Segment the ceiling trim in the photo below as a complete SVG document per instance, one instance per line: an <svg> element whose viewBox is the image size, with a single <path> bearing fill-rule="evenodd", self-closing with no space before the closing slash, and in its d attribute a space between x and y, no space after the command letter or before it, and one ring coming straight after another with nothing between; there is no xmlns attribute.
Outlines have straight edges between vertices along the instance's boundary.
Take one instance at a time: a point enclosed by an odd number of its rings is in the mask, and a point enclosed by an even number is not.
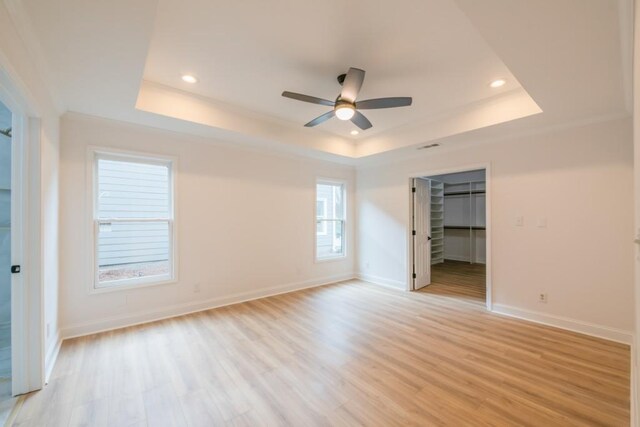
<svg viewBox="0 0 640 427"><path fill-rule="evenodd" d="M428 118L421 123L405 126L384 134L366 139L358 143L357 154L358 158L374 155L401 148L420 145L454 135L542 113L542 110L523 88L518 88L501 95L437 115ZM402 144L398 144L398 139L405 140Z"/></svg>
<svg viewBox="0 0 640 427"><path fill-rule="evenodd" d="M244 135L248 140L276 143L281 146L292 145L309 149L323 151L330 154L355 158L355 144L349 140L313 129L305 128L301 126L292 126L290 122L270 117L194 94L143 80L136 103L135 108L139 110L228 131Z"/></svg>
<svg viewBox="0 0 640 427"><path fill-rule="evenodd" d="M242 135L217 130L207 126L142 111L138 111L136 116L132 120L103 117L72 111L68 111L62 115L62 120L68 119L89 122L111 123L115 125L137 129L146 129L154 132L175 134L177 139L191 142L207 144L230 150L240 150L255 153L259 153L275 157L301 159L312 161L328 162L332 164L355 167L356 159L348 157L335 155L320 151L315 151L293 146L284 147L261 141L250 141Z"/></svg>
<svg viewBox="0 0 640 427"><path fill-rule="evenodd" d="M566 130L617 120L629 119L631 115L625 112L615 112L581 119L542 126L523 127L519 126L501 133L499 136L481 134L489 128L480 128L467 133L454 135L431 141L441 145L432 149L417 152L418 147L414 146L357 159L356 165L357 169L378 166L390 163L415 158L417 154L427 156L433 153L454 151L477 145L488 145L505 141L541 135L545 135ZM508 122L496 126L509 126Z"/></svg>

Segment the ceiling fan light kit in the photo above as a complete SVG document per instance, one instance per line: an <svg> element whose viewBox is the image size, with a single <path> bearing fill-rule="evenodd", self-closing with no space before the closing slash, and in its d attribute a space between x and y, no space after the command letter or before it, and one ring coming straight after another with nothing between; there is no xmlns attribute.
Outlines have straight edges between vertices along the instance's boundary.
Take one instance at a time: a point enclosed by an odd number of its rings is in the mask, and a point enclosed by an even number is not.
<svg viewBox="0 0 640 427"><path fill-rule="evenodd" d="M340 120L346 121L347 120L351 120L355 113L355 109L353 105L348 103L342 102L340 103L336 103L335 109L335 113L336 117Z"/></svg>
<svg viewBox="0 0 640 427"><path fill-rule="evenodd" d="M342 86L342 90L334 102L321 98L285 91L281 96L300 101L333 107L333 110L326 113L316 118L305 124L305 127L314 127L335 116L340 120L350 120L363 131L372 127L371 122L361 113L357 110L364 109L378 109L402 107L411 105L412 101L412 97L397 97L372 99L356 102L356 99L364 81L365 71L357 68L349 68L348 73L339 75L337 79Z"/></svg>

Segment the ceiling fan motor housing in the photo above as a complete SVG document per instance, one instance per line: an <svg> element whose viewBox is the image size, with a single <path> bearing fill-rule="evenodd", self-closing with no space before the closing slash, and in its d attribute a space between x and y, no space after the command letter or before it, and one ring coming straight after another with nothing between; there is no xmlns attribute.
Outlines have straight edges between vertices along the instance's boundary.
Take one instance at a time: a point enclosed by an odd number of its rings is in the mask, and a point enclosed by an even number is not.
<svg viewBox="0 0 640 427"><path fill-rule="evenodd" d="M359 93L365 77L365 71L361 69L350 67L347 73L337 76L338 83L342 86L342 90L334 102L324 99L307 95L285 91L282 94L282 96L300 101L333 107L333 110L327 112L305 124L305 127L314 127L334 117L343 120L350 120L362 130L366 130L372 127L371 122L357 109L378 109L410 106L412 102L412 97L392 97L372 99L356 102Z"/></svg>

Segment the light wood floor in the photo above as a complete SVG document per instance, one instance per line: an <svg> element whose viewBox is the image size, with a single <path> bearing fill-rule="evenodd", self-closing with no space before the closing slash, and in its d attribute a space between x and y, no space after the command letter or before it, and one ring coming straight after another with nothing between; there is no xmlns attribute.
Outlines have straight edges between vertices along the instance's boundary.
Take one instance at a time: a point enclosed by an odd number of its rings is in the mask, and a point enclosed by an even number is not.
<svg viewBox="0 0 640 427"><path fill-rule="evenodd" d="M431 269L431 285L420 291L438 295L454 297L468 302L477 303L483 306L486 304L486 270L484 264L471 264L467 262L446 260L442 263L433 265Z"/></svg>
<svg viewBox="0 0 640 427"><path fill-rule="evenodd" d="M528 425L537 426L598 425L621 426L629 424L629 350L627 346L488 313L482 306L444 293L395 291L358 281L352 281L258 300L195 314L68 341L64 343L49 386L26 398L15 424L21 426L163 426L356 425L389 426L412 425Z"/></svg>

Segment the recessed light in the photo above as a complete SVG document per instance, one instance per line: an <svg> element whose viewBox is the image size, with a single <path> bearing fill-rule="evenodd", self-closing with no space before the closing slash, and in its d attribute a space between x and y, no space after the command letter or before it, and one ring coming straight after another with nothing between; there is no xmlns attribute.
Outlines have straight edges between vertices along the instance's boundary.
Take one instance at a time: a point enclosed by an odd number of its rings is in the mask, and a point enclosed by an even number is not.
<svg viewBox="0 0 640 427"><path fill-rule="evenodd" d="M182 80L185 82L190 83L192 84L197 82L198 80L195 76L187 74L186 74L182 76Z"/></svg>
<svg viewBox="0 0 640 427"><path fill-rule="evenodd" d="M506 80L502 79L498 79L491 82L490 85L491 88L498 88L503 86L506 84Z"/></svg>
<svg viewBox="0 0 640 427"><path fill-rule="evenodd" d="M355 130L353 130L349 133L354 136L359 134L359 131Z"/></svg>

